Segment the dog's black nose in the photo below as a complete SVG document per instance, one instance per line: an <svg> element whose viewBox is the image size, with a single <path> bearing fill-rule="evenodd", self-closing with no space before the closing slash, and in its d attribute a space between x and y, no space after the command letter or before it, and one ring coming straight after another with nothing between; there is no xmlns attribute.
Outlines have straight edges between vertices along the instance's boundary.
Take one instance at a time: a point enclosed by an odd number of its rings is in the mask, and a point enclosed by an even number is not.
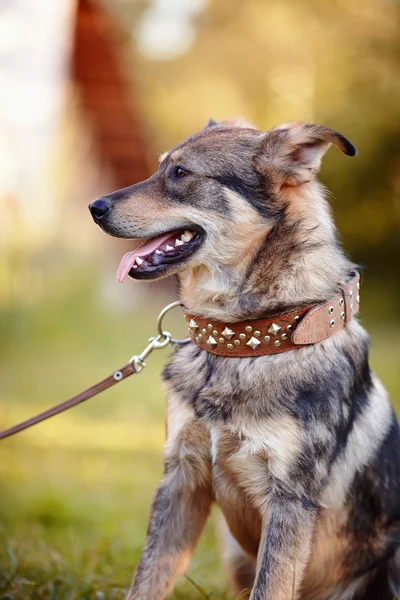
<svg viewBox="0 0 400 600"><path fill-rule="evenodd" d="M98 198L89 205L89 209L91 213L94 220L97 221L103 218L107 213L111 207L111 203L108 199L104 198Z"/></svg>

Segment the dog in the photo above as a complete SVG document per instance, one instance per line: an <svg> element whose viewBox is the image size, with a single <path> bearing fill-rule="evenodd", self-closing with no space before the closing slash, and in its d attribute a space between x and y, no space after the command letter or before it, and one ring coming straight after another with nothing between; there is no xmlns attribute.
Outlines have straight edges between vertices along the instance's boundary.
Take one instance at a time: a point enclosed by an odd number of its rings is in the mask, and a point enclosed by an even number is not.
<svg viewBox="0 0 400 600"><path fill-rule="evenodd" d="M174 274L179 282L179 291L192 339L177 349L163 374L168 391L165 473L154 497L144 550L128 595L129 600L163 600L170 591L177 576L184 572L215 501L223 514L224 555L233 590L253 600L391 600L400 594L400 431L388 394L368 363L368 336L355 315L358 299L356 267L342 250L323 186L315 179L323 155L332 144L351 157L357 150L343 135L324 126L294 122L263 132L241 119L217 122L211 120L205 128L161 156L157 172L147 180L98 199L89 206L94 220L106 233L121 238L149 240L122 258L117 279L153 280ZM267 321L269 333L260 330Z"/></svg>

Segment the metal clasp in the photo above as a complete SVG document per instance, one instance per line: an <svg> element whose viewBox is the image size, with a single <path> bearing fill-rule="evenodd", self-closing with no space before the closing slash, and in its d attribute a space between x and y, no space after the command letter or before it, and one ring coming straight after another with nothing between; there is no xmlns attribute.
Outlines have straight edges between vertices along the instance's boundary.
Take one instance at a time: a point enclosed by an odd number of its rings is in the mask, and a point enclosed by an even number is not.
<svg viewBox="0 0 400 600"><path fill-rule="evenodd" d="M173 339L171 333L162 329L162 324L164 316L172 309L183 304L179 300L166 306L160 313L157 320L157 326L158 336L149 338L149 343L141 353L141 354L132 356L129 362L133 364L137 372L140 372L146 365L145 360L151 353L154 349L161 349L165 347L169 344L183 344L191 341L189 337L184 339Z"/></svg>
<svg viewBox="0 0 400 600"><path fill-rule="evenodd" d="M171 334L168 332L164 332L156 337L149 338L149 343L141 353L142 354L132 356L129 362L134 364L136 371L139 372L146 366L145 360L151 353L155 349L160 349L166 347L171 341Z"/></svg>

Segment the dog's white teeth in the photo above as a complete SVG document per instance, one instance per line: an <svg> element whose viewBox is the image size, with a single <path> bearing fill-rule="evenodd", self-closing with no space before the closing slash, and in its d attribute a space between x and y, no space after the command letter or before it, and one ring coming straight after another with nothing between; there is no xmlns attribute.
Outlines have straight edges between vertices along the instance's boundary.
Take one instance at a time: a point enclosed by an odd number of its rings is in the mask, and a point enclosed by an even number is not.
<svg viewBox="0 0 400 600"><path fill-rule="evenodd" d="M174 250L174 248L172 246L168 245L165 247L165 251L169 252L170 251Z"/></svg>
<svg viewBox="0 0 400 600"><path fill-rule="evenodd" d="M155 254L160 255L164 254L163 253L163 252L157 249L155 250Z"/></svg>
<svg viewBox="0 0 400 600"><path fill-rule="evenodd" d="M181 235L181 239L182 241L187 243L188 242L193 238L195 234L193 232L187 231L183 231L185 232Z"/></svg>
<svg viewBox="0 0 400 600"><path fill-rule="evenodd" d="M175 243L175 247L181 246L184 245L184 241L179 240L181 239L176 239Z"/></svg>
<svg viewBox="0 0 400 600"><path fill-rule="evenodd" d="M136 257L136 260L135 258L137 265L141 265L144 261L140 257Z"/></svg>
<svg viewBox="0 0 400 600"><path fill-rule="evenodd" d="M134 264L133 267L133 269L137 269L137 265Z"/></svg>

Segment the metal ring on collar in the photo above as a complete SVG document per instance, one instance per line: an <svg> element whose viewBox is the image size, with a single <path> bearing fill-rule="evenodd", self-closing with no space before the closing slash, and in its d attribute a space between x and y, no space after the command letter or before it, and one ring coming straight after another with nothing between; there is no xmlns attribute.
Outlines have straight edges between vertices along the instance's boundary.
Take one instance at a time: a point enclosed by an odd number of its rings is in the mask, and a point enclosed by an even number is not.
<svg viewBox="0 0 400 600"><path fill-rule="evenodd" d="M183 306L183 303L180 301L176 301L169 304L163 308L158 317L157 322L157 330L160 336L166 337L170 336L169 332L163 330L162 325L164 316L171 310L179 306ZM179 339L171 338L170 340L172 344L184 344L190 342L192 338L188 337L183 339Z"/></svg>

